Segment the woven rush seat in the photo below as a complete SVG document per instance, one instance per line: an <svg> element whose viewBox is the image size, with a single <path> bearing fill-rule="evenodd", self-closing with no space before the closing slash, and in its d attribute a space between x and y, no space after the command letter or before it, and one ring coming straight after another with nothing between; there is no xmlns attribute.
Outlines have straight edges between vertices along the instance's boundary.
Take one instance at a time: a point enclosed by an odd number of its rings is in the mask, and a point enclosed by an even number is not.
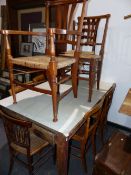
<svg viewBox="0 0 131 175"><path fill-rule="evenodd" d="M43 145L45 147L50 144L45 140L39 137L38 137L32 132L30 136L31 136L30 139L31 144L30 151L30 155L34 155L34 154L42 149L43 149ZM18 152L19 152L26 155L27 153L27 152L26 148L20 146L13 143L11 145L12 148Z"/></svg>
<svg viewBox="0 0 131 175"><path fill-rule="evenodd" d="M101 58L100 55L97 55L93 53L95 52L81 51L80 54L80 59L86 59L88 56L88 59L100 59ZM66 52L65 52L62 54L61 55L69 57L73 57L74 53L74 50L70 50Z"/></svg>
<svg viewBox="0 0 131 175"><path fill-rule="evenodd" d="M27 67L39 69L47 69L51 58L49 56L43 55L44 56L40 56L24 57L20 57L13 59L12 60L13 64L15 64ZM75 63L75 59L71 58L63 57L55 57L55 59L57 63L57 69L61 69L62 68L70 65L74 63Z"/></svg>

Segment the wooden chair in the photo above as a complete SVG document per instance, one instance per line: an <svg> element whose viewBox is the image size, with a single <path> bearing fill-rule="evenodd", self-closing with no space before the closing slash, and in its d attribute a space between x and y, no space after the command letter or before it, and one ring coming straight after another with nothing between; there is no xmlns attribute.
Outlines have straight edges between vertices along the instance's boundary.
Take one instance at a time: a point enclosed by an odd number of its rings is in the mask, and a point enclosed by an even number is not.
<svg viewBox="0 0 131 175"><path fill-rule="evenodd" d="M113 96L116 86L115 82L110 89L106 92L104 101L102 109L101 118L99 124L98 130L100 134L101 141L104 145L104 130L107 122L107 118L108 114L112 101Z"/></svg>
<svg viewBox="0 0 131 175"><path fill-rule="evenodd" d="M53 148L46 140L42 139L36 135L34 133L32 127L32 123L28 121L26 121L22 119L17 119L10 116L4 112L0 111L3 120L7 138L9 147L10 157L10 162L9 173L10 175L13 169L15 159L16 160L27 168L28 168L29 174L32 175L38 171L40 167L53 153ZM25 157L22 156L24 156L28 159L22 159ZM36 155L37 155L37 157L33 157ZM39 154L39 158L38 156Z"/></svg>
<svg viewBox="0 0 131 175"><path fill-rule="evenodd" d="M131 137L130 132L123 132L119 130L115 130L117 131L114 131L109 139L100 151L101 152L98 152L95 158L95 162L94 164L93 171L92 175L130 175L131 173Z"/></svg>
<svg viewBox="0 0 131 175"><path fill-rule="evenodd" d="M16 84L28 89L52 95L53 111L53 121L55 122L59 119L57 118L58 110L58 102L73 89L74 96L76 99L77 95L77 83L78 65L79 53L81 34L82 26L82 22L80 22L80 23L78 31L73 31L61 29L54 29L47 28L47 32L40 33L38 32L30 32L20 31L4 30L0 32L5 36L6 40L6 49L8 65L10 77L11 86L14 103L16 103L15 86ZM46 55L38 56L24 57L20 57L14 58L12 55L11 51L11 47L9 37L13 37L15 35L25 35L29 36L30 35L34 35L46 37L46 43L47 41L46 50ZM51 90L44 90L37 87L36 88L34 84L23 84L19 82L14 80L13 71L13 69L14 65L21 66L33 69L37 69L42 71L46 74ZM73 57L74 58L66 57L66 58L61 56L57 57L56 58L55 51L55 47L54 43L56 38L56 36L65 35L66 35L67 38L65 42L68 44L75 45L76 47ZM64 1L59 0L61 1L47 1L46 4L47 6L53 3L56 5L60 4L64 5L65 4L73 4L73 7L75 7L77 3L81 2L83 5L81 16L81 20L83 21L84 13L85 12L86 0L79 0L81 1L76 0L68 1L70 0ZM70 79L72 80L72 87L62 94L59 93L59 85ZM71 76L62 78L58 75L61 69L62 69L68 66L71 67ZM76 41L70 41L70 38L72 38L72 35L78 35L75 37L77 37ZM71 17L72 15L72 10L71 12Z"/></svg>
<svg viewBox="0 0 131 175"><path fill-rule="evenodd" d="M83 167L84 167L85 172L87 172L86 157L86 153L88 149L89 145L90 144L88 142L90 137L92 146L93 154L93 158L95 158L96 151L95 140L96 131L98 126L99 121L101 114L102 107L104 99L103 98L85 115L85 122L72 138L72 141L74 140L80 144L80 147L74 146L73 143L71 144L71 148L75 149L74 150L74 153L71 155L75 155L74 156L81 159ZM92 116L95 116L96 118L95 122L92 124L91 125L90 120ZM78 156L78 151L80 152L80 156Z"/></svg>
<svg viewBox="0 0 131 175"><path fill-rule="evenodd" d="M90 102L91 100L94 83L97 81L97 89L99 89L100 80L102 65L104 54L104 50L108 25L110 14L105 14L107 15L94 16L90 16L84 17L83 24L82 34L83 34L81 38L81 49L79 61L80 66L79 71L79 79L86 80L90 81L89 82L89 92L88 101ZM69 52L65 52L64 55L68 56L72 56L73 52L74 51L67 51ZM100 33L100 30L98 30L100 26L100 23L104 24L102 25L104 26L100 29L103 29L103 32ZM79 23L80 17L79 19L78 17L78 25ZM99 39L101 41L96 41Z"/></svg>

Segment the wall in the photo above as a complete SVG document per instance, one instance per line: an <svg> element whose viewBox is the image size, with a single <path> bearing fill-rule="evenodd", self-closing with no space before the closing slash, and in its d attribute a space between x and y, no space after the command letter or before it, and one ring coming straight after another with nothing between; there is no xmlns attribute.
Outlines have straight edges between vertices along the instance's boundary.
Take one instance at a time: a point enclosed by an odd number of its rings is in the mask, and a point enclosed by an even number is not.
<svg viewBox="0 0 131 175"><path fill-rule="evenodd" d="M6 0L0 0L0 30L1 28L1 5L6 5Z"/></svg>
<svg viewBox="0 0 131 175"><path fill-rule="evenodd" d="M131 117L121 114L118 111L120 107L129 88L131 88L131 18L125 20L122 18L126 15L131 14L131 1L129 0L105 0L90 0L89 3L87 15L97 15L101 14L110 13L111 15L109 26L108 34L106 44L104 61L101 80L103 80L109 82L116 82L117 87L114 96L112 105L110 111L109 110L108 120L121 125L131 128Z"/></svg>
<svg viewBox="0 0 131 175"><path fill-rule="evenodd" d="M6 0L0 0L0 5L5 5L6 4Z"/></svg>

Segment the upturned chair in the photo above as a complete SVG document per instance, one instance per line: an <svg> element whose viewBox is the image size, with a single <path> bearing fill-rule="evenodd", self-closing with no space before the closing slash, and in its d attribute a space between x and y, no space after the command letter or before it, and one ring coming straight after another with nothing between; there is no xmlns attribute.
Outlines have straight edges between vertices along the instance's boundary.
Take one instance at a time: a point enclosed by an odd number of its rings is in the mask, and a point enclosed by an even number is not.
<svg viewBox="0 0 131 175"><path fill-rule="evenodd" d="M43 165L48 158L52 155L53 155L53 147L45 140L37 136L33 131L32 127L32 123L28 121L26 121L22 119L17 119L10 116L4 112L0 111L3 121L8 142L10 156L10 160L9 175L11 174L14 166L14 162L16 161L20 163L26 167L27 168L30 175L34 175L39 169L41 165ZM26 159L23 158L25 157ZM37 154L37 158L36 156Z"/></svg>
<svg viewBox="0 0 131 175"><path fill-rule="evenodd" d="M72 143L71 144L72 151L70 151L74 153L71 154L77 158L80 158L85 171L86 172L87 172L86 157L86 152L87 152L90 145L89 143L89 139L90 137L92 148L93 158L95 158L96 152L95 138L96 132L100 118L102 109L102 105L103 105L104 98L102 98L85 116L85 122L72 138L72 142L73 140L77 142L78 142L80 146L79 147ZM93 115L94 117L95 115L96 119L92 125L90 121L90 120ZM74 151L73 150L74 148ZM79 153L81 154L78 154Z"/></svg>
<svg viewBox="0 0 131 175"><path fill-rule="evenodd" d="M53 0L55 1L46 1L46 7L50 6L53 2L54 5L58 5L62 4L63 5L67 4L67 5L71 4L73 6L73 10L71 10L71 18L72 20L73 13L77 3L82 3L83 5L82 9L80 22L78 26L78 30L76 31L67 30L63 29L51 29L47 27L47 32L40 33L38 32L15 31L9 30L4 30L0 32L5 36L6 40L5 45L6 43L6 49L8 66L9 70L10 77L11 87L14 103L16 103L15 86L15 85L19 85L25 88L29 89L43 93L52 95L53 111L53 121L55 122L59 119L57 118L58 110L58 102L73 89L74 96L76 99L77 95L77 85L78 63L79 55L80 43L81 35L83 19L85 12L86 4L86 0L72 0L60 1L62 0L57 1ZM14 34L15 36L22 35L33 35L46 37L46 54L41 56L21 57L14 58L11 52L11 43L9 37L13 38ZM23 84L15 80L14 81L13 70L14 65L30 68L34 70L40 70L44 73L46 74L51 90L40 89L33 84L32 83L28 84ZM57 37L55 36L61 36L65 35L66 39L63 43L74 45L76 46L74 54L72 58L68 57L64 57L60 56L58 58L55 54L55 46L54 44ZM72 81L72 87L62 94L59 93L59 85L71 79ZM63 78L58 75L60 71L64 68L69 67L67 66L71 67L71 76L65 77ZM76 35L76 41L72 41L72 35Z"/></svg>
<svg viewBox="0 0 131 175"><path fill-rule="evenodd" d="M88 16L84 17L83 24L82 34L81 41L81 49L79 61L79 79L86 80L88 80L89 84L89 92L88 101L90 102L91 100L93 89L94 84L97 80L97 89L99 89L100 79L101 75L102 63L103 61L105 44L107 32L109 19L110 18L110 14L105 14L107 15L93 16ZM73 51L68 51L61 55L71 56L73 55ZM79 19L78 17L78 23L74 23L75 25L79 24L80 17ZM100 27L101 25L99 24L102 24L101 30ZM74 26L75 28L78 26Z"/></svg>

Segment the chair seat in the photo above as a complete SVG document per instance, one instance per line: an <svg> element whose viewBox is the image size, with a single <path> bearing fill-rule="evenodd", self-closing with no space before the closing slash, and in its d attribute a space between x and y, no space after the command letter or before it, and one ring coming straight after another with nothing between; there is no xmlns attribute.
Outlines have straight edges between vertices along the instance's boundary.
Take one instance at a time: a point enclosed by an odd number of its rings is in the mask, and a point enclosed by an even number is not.
<svg viewBox="0 0 131 175"><path fill-rule="evenodd" d="M80 53L80 59L87 59L85 58L92 59L99 59L97 60L101 59L100 55L95 55L94 52L82 51ZM65 52L62 54L61 55L69 57L73 57L74 55L74 51L72 50L68 50L70 51Z"/></svg>
<svg viewBox="0 0 131 175"><path fill-rule="evenodd" d="M32 131L31 136L31 150L30 148L31 152L30 150L30 155L33 155L37 152L41 150L48 145L49 145L49 143L43 139L42 139L34 134L33 133ZM13 149L23 154L27 155L27 153L26 148L24 148L13 143L12 142L11 146Z"/></svg>
<svg viewBox="0 0 131 175"><path fill-rule="evenodd" d="M31 68L42 69L47 69L51 58L48 56L42 55L44 56L37 56L21 57L13 58L12 61L13 64L19 65ZM75 59L74 58L60 57L55 57L57 64L57 69L59 69L70 65L74 63L75 63Z"/></svg>

